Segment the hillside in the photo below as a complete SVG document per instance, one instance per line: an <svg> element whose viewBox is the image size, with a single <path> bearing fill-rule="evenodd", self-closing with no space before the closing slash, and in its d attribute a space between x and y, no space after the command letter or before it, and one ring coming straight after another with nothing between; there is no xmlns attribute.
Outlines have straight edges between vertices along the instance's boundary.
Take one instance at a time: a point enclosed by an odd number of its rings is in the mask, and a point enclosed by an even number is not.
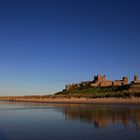
<svg viewBox="0 0 140 140"><path fill-rule="evenodd" d="M94 87L94 88L89 86L81 87L75 87L69 90L64 90L55 94L55 95L59 96L58 95L64 96L79 97L99 98L110 97L132 97L132 96L136 97L140 97L140 91L135 92L137 91L131 90L131 89L130 85L126 85L122 86L117 86L101 87Z"/></svg>

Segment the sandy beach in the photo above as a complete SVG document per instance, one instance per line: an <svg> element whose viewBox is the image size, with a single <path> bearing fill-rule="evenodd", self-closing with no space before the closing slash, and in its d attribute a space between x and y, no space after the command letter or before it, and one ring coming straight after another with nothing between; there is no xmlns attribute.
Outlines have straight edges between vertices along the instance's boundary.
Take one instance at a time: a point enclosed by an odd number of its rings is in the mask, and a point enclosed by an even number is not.
<svg viewBox="0 0 140 140"><path fill-rule="evenodd" d="M8 100L12 98L4 97L0 97L0 100L3 101L18 102L28 102L43 103L71 103L86 104L122 104L126 105L124 104L133 105L140 105L140 98L136 97L128 98L90 98L92 99L84 98L64 98L60 97L56 98L58 97L42 98L44 99L40 98L29 98L17 97L13 97L13 100Z"/></svg>

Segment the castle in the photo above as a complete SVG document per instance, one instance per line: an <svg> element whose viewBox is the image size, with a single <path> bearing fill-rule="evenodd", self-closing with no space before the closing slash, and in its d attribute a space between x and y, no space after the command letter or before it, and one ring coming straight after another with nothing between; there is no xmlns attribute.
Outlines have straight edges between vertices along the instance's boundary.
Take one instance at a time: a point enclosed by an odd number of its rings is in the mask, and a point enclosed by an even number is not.
<svg viewBox="0 0 140 140"><path fill-rule="evenodd" d="M112 86L117 86L128 85L128 77L123 77L122 80L114 80L116 81L107 80L105 75L101 76L102 75L98 75L94 77L93 83L91 83L91 87L95 87L99 86L103 87Z"/></svg>
<svg viewBox="0 0 140 140"><path fill-rule="evenodd" d="M113 80L107 80L106 75L103 75L103 76L99 74L96 76L94 76L94 80L90 81L86 81L79 83L66 85L65 88L66 92L67 91L73 88L80 87L81 85L84 86L89 86L94 88L97 87L103 87L116 86L120 86L131 85L129 86L136 87L140 87L140 80L139 80L137 75L134 75L134 79L129 85L128 79L128 77L124 77L120 80L116 80L112 81Z"/></svg>

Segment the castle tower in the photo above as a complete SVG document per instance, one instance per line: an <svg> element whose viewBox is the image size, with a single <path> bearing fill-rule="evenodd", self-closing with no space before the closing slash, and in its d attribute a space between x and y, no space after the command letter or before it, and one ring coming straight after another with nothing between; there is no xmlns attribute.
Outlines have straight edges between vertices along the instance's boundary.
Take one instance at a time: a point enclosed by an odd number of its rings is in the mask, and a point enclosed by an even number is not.
<svg viewBox="0 0 140 140"><path fill-rule="evenodd" d="M106 81L106 75L103 75L103 81Z"/></svg>
<svg viewBox="0 0 140 140"><path fill-rule="evenodd" d="M123 77L123 81L129 82L128 81L128 77Z"/></svg>
<svg viewBox="0 0 140 140"><path fill-rule="evenodd" d="M123 77L123 85L128 85L128 77Z"/></svg>
<svg viewBox="0 0 140 140"><path fill-rule="evenodd" d="M97 81L99 82L106 81L106 75L101 76L101 75L98 74L97 77Z"/></svg>
<svg viewBox="0 0 140 140"><path fill-rule="evenodd" d="M138 75L134 75L134 81L138 81Z"/></svg>
<svg viewBox="0 0 140 140"><path fill-rule="evenodd" d="M140 80L138 79L138 75L134 75L134 80L130 83L135 84L140 84Z"/></svg>
<svg viewBox="0 0 140 140"><path fill-rule="evenodd" d="M97 81L100 82L101 82L101 75L98 74L97 77Z"/></svg>

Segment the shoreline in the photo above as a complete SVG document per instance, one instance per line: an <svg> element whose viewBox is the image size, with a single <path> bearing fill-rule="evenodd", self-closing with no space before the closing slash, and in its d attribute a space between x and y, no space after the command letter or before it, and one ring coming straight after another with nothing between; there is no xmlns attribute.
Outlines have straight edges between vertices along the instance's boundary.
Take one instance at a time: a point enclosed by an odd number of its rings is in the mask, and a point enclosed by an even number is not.
<svg viewBox="0 0 140 140"><path fill-rule="evenodd" d="M39 103L58 103L62 104L60 103L76 104L102 104L102 105L104 104L109 105L107 104L114 105L140 105L140 97L124 98L96 98L92 99L82 98L59 98L61 97L57 98L52 98L36 99L26 98L20 97L16 98L15 96L14 100L9 100L8 96L7 98L1 98L0 96L0 101L16 102L24 102Z"/></svg>

